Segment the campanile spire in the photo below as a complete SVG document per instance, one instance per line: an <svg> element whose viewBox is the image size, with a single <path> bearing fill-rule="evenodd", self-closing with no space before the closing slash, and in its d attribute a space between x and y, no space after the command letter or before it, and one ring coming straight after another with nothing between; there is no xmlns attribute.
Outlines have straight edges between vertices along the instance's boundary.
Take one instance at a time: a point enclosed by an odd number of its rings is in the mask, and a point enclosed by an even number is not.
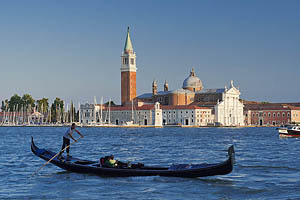
<svg viewBox="0 0 300 200"><path fill-rule="evenodd" d="M127 34L124 50L124 52L129 53L133 53L133 49L132 44L130 37L129 26L127 29Z"/></svg>

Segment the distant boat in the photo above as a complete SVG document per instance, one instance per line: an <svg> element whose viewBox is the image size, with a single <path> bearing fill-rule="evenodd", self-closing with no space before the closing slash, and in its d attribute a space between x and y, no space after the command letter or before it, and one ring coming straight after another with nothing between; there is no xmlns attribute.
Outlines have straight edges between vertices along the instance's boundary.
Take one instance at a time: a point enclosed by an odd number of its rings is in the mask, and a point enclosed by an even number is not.
<svg viewBox="0 0 300 200"><path fill-rule="evenodd" d="M287 130L282 129L280 133L279 131L280 136L293 137L300 137L300 126L294 125L296 126L290 126L285 129Z"/></svg>
<svg viewBox="0 0 300 200"><path fill-rule="evenodd" d="M170 167L152 166L144 166L144 164L138 163L120 167L108 167L101 165L99 161L95 161L83 160L78 158L70 157L62 159L54 158L51 163L63 169L74 172L81 173L88 173L97 175L101 176L116 177L145 176L158 176L181 177L186 177L190 178L212 176L219 175L223 175L231 173L233 169L234 159L234 150L233 146L228 148L228 155L229 157L226 161L214 164L198 164L194 165L188 164L171 165ZM31 148L32 152L37 156L47 161L48 161L56 155L56 153L46 149L41 149L36 146L32 137Z"/></svg>
<svg viewBox="0 0 300 200"><path fill-rule="evenodd" d="M279 127L275 129L277 129L279 134L286 134L289 132L287 131L289 127L290 129L292 126L293 125L285 124L287 125L282 125Z"/></svg>

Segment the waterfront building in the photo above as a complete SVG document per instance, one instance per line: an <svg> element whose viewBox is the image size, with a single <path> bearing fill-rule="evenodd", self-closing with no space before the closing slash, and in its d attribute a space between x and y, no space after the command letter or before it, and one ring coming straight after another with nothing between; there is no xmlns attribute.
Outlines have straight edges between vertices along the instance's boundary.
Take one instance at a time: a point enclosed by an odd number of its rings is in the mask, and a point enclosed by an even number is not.
<svg viewBox="0 0 300 200"><path fill-rule="evenodd" d="M31 123L36 124L43 124L45 117L42 113L36 111L32 113L29 115L29 116Z"/></svg>
<svg viewBox="0 0 300 200"><path fill-rule="evenodd" d="M0 125L15 126L29 125L38 124L44 124L47 117L48 116L36 111L31 113L29 112L0 112Z"/></svg>
<svg viewBox="0 0 300 200"><path fill-rule="evenodd" d="M245 125L250 125L267 126L271 125L275 126L292 123L300 123L300 107L296 106L293 106L293 103L267 103L249 102L245 101L245 108L244 112L245 120Z"/></svg>
<svg viewBox="0 0 300 200"><path fill-rule="evenodd" d="M79 110L79 122L86 125L89 124L93 124L100 123L101 119L100 113L99 112L101 105L99 104L94 104L84 103L86 104L81 104Z"/></svg>
<svg viewBox="0 0 300 200"><path fill-rule="evenodd" d="M203 85L201 80L196 76L194 68L192 69L189 76L183 81L182 88L174 90L169 91L168 88L167 82L165 82L164 87L164 91L157 91L157 84L156 80L153 81L152 86L152 93L145 93L137 97L136 100L138 105L149 104L156 102L160 102L163 106L172 106L179 109L181 105L182 106L186 106L190 105L209 108L211 113L214 113L214 119L212 120L206 119L210 121L205 123L199 123L204 124L210 123L218 125L227 126L244 126L243 103L239 99L241 93L238 88L233 85L233 80L230 84L230 88L225 87L217 89L203 89ZM183 124L196 125L197 121L188 120L186 119L181 122L182 119L177 118L175 122ZM163 122L165 123L169 123L169 120ZM174 122L174 120L175 119L170 120Z"/></svg>
<svg viewBox="0 0 300 200"><path fill-rule="evenodd" d="M214 117L213 109L208 107L201 107L194 105L166 106L161 106L159 102L154 103L156 104L151 104L139 106L138 107L134 106L133 107L127 106L111 106L96 104L87 104L80 105L80 122L84 125L103 125L107 124L112 125L134 125L153 126L160 127L163 125L176 125L199 126L203 126L214 125Z"/></svg>
<svg viewBox="0 0 300 200"><path fill-rule="evenodd" d="M162 116L163 121L163 125L180 125L197 126L201 126L214 125L214 116L213 111L211 108L207 107L201 107L193 105L181 105L179 106L162 106L163 112L163 118Z"/></svg>
<svg viewBox="0 0 300 200"><path fill-rule="evenodd" d="M106 125L104 124L113 125L128 125L130 121L130 125L146 125L161 127L162 125L162 110L159 103L154 104L150 105L144 105L139 107L121 106L111 106L96 104L91 104L87 103L80 106L80 122L84 125Z"/></svg>

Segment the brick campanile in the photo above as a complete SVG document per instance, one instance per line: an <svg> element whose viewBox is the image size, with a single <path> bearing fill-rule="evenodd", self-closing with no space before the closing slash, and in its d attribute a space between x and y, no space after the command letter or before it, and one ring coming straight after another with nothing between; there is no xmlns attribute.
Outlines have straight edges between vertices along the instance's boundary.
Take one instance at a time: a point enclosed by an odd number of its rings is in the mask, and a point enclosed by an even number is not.
<svg viewBox="0 0 300 200"><path fill-rule="evenodd" d="M130 103L136 96L136 69L137 71L136 64L136 55L133 49L130 37L129 28L130 27L128 27L126 40L124 50L121 56L121 102L123 106L127 103Z"/></svg>

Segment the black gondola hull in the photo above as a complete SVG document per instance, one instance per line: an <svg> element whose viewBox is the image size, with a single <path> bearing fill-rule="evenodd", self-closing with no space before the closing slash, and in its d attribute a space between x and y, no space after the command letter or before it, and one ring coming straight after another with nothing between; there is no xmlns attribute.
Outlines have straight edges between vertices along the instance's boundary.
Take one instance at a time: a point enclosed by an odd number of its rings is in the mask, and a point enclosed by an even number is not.
<svg viewBox="0 0 300 200"><path fill-rule="evenodd" d="M145 166L137 168L112 168L104 167L100 166L98 162L94 161L83 160L76 158L71 157L69 160L61 160L54 158L51 163L65 170L78 173L86 173L95 174L99 176L118 177L143 176L157 176L180 177L190 177L188 178L202 177L219 175L223 175L231 173L233 169L234 157L234 150L232 145L228 150L229 158L225 161L220 163L214 164L210 164L196 165L200 167L195 168L179 169L174 169L163 167L149 167ZM39 149L34 143L32 138L31 148L32 152L37 156L45 160L48 161L57 154L45 149Z"/></svg>

